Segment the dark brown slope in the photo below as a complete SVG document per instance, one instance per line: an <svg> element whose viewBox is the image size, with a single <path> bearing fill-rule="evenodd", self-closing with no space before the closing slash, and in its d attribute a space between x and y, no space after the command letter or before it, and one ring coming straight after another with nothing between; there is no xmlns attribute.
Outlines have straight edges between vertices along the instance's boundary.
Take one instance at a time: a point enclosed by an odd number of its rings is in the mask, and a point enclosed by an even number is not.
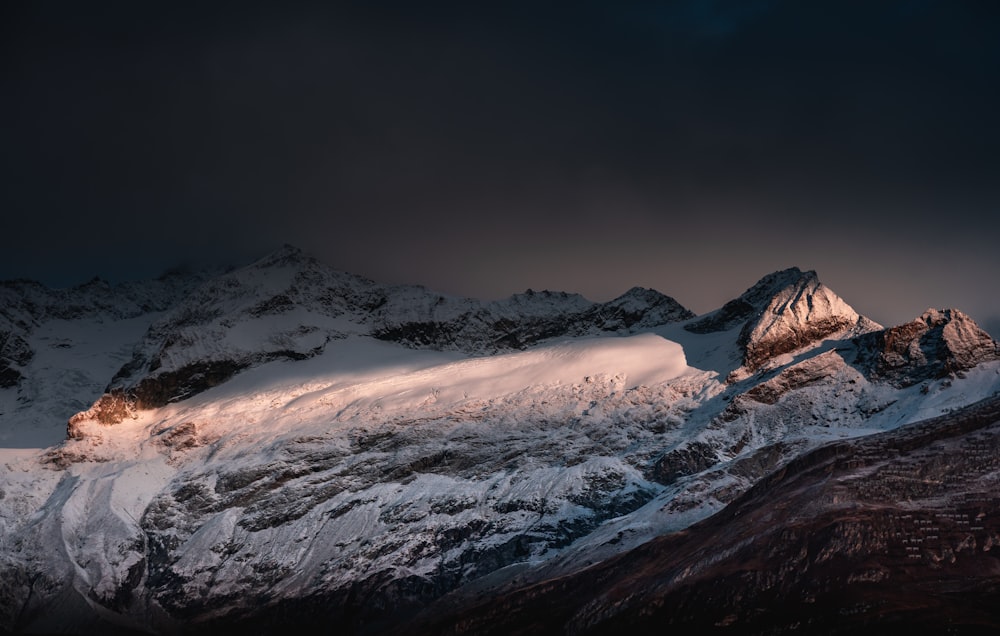
<svg viewBox="0 0 1000 636"><path fill-rule="evenodd" d="M826 446L798 459L766 479L719 514L683 532L657 539L631 552L571 576L544 582L455 611L430 608L418 632L442 634L642 633L807 634L881 633L900 628L915 633L997 633L1000 621L1000 398L994 397L964 409L892 432Z"/></svg>

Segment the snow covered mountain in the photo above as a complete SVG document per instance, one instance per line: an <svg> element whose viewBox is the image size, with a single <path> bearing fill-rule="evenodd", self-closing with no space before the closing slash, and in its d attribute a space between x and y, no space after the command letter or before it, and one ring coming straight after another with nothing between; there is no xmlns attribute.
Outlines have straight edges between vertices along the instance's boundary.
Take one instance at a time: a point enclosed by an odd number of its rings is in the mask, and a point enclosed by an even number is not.
<svg viewBox="0 0 1000 636"><path fill-rule="evenodd" d="M125 631L169 633L235 629L270 632L292 623L308 631L334 622L350 632L373 632L404 625L431 601L481 596L577 571L699 522L737 499L775 470L825 444L890 430L972 403L1000 389L1000 351L994 341L958 310L930 311L912 324L885 329L860 315L810 273L793 268L770 275L715 312L697 318L668 296L638 287L605 304L564 293L530 292L491 302L445 296L416 286L386 286L333 269L288 246L251 265L216 275L181 275L114 288L100 282L61 292L22 282L4 286L0 450L0 628L51 633Z"/></svg>
<svg viewBox="0 0 1000 636"><path fill-rule="evenodd" d="M801 456L758 484L721 513L682 532L664 536L586 570L505 593L496 598L437 604L407 626L406 633L547 634L675 633L684 634L855 634L859 633L990 634L1000 630L996 601L1000 515L995 485L1000 459L995 451L1000 425L1000 398L993 397L941 416L880 434L836 442Z"/></svg>
<svg viewBox="0 0 1000 636"><path fill-rule="evenodd" d="M368 336L413 347L481 354L521 349L549 338L609 333L626 334L693 316L674 300L654 291L635 288L609 303L595 304L575 294L530 291L502 301L489 302L444 296L416 286L383 286L357 276L335 271L289 245L251 266L215 278L195 290L149 329L130 361L115 375L104 398L78 420L93 417L104 423L119 421L134 409L154 408L188 397L229 379L239 371L280 359L301 360L321 354L330 342L355 336Z"/></svg>
<svg viewBox="0 0 1000 636"><path fill-rule="evenodd" d="M135 343L152 322L189 293L213 273L173 271L151 281L113 285L96 278L74 288L53 290L31 281L0 281L0 410L5 424L0 432L0 443L5 447L27 447L54 444L62 438L62 427L58 424L67 414L87 408L102 391L109 379L128 358Z"/></svg>

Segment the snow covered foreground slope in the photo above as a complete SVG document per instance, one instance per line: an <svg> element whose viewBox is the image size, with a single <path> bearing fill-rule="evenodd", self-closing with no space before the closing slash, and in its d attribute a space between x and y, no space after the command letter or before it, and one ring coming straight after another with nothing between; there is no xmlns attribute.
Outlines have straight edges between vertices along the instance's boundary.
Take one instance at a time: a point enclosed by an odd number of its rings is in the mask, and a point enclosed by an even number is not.
<svg viewBox="0 0 1000 636"><path fill-rule="evenodd" d="M284 249L252 265L205 281L162 312L140 314L149 326L127 360L120 350L92 353L105 367L122 365L91 408L68 413L70 438L53 448L4 452L0 547L0 625L9 630L98 632L112 627L159 632L214 630L246 620L277 627L284 612L306 613L360 632L399 622L433 599L455 591L470 594L578 569L711 515L781 464L827 441L890 429L967 404L1000 389L996 344L960 312L930 312L914 323L885 331L853 310L808 272L792 269L770 275L718 311L696 319L673 300L650 290L634 289L613 302L596 304L575 295L541 292L490 302L445 297L417 287L388 287L333 270L293 249ZM44 369L21 365L22 378L4 391L23 397L27 383L56 384L54 361ZM35 394L2 420L5 430L18 429L24 411L53 412L54 398ZM31 333L64 328L43 316Z"/></svg>

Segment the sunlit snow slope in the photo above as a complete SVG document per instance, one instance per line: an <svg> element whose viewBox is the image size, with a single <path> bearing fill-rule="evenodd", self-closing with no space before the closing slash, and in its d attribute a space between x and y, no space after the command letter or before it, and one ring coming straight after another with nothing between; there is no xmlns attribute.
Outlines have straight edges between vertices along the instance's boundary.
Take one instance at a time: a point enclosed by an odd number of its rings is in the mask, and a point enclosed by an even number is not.
<svg viewBox="0 0 1000 636"><path fill-rule="evenodd" d="M113 625L143 631L211 631L247 620L269 631L293 613L364 632L403 622L426 603L447 594L484 594L517 583L576 570L711 515L785 462L825 442L890 429L967 404L1000 389L996 344L960 312L930 312L913 323L887 331L858 315L811 273L792 269L770 275L716 312L696 318L667 296L638 288L609 303L592 303L574 295L534 291L491 303L442 296L418 287L390 287L337 272L289 247L246 267L192 285L177 299L144 312L11 322L34 355L10 354L10 365L21 377L6 390L2 423L11 449L36 431L68 430L70 439L46 449L1 450L0 626L10 630L100 632ZM77 380L59 385L62 372Z"/></svg>

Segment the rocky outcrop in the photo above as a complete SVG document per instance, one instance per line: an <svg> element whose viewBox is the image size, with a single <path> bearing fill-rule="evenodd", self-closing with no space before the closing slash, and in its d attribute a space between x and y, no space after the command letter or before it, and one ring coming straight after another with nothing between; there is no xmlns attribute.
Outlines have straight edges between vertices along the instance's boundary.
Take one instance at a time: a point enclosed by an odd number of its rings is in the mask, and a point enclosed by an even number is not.
<svg viewBox="0 0 1000 636"><path fill-rule="evenodd" d="M85 424L91 420L103 425L113 425L136 415L137 411L157 408L201 392L223 383L247 365L235 361L222 360L191 364L177 370L142 379L135 387L110 389L89 409L72 416L68 422L67 435L69 439L82 439L87 436Z"/></svg>
<svg viewBox="0 0 1000 636"><path fill-rule="evenodd" d="M82 435L80 424L89 418L109 425L126 416L125 404L134 409L148 409L189 397L222 382L238 372L277 359L304 359L321 353L328 342L354 335L367 335L413 347L487 354L523 349L553 338L615 333L625 335L694 316L673 299L651 289L635 288L608 303L593 303L576 294L531 290L497 302L445 296L418 286L383 286L364 278L334 270L293 246L286 246L256 262L203 283L149 328L130 361L120 369L95 407L73 417L71 436Z"/></svg>
<svg viewBox="0 0 1000 636"><path fill-rule="evenodd" d="M743 353L742 365L746 371L753 372L778 356L798 350L831 337L844 338L878 329L879 325L860 315L837 295L819 281L814 271L803 272L796 267L767 275L738 298L700 319L685 325L686 330L700 334L739 329L738 343Z"/></svg>
<svg viewBox="0 0 1000 636"><path fill-rule="evenodd" d="M593 634L670 632L686 634L814 634L891 633L901 628L917 633L987 634L1000 630L1000 614L994 604L1000 568L1000 506L992 480L1000 460L992 450L1000 433L1000 399L992 398L950 414L884 434L827 445L797 458L764 479L720 513L683 531L654 540L630 552L570 576L541 581L490 599L466 599L464 604L430 606L417 625L410 621L400 633L544 634L549 633Z"/></svg>
<svg viewBox="0 0 1000 636"><path fill-rule="evenodd" d="M956 309L937 310L929 309L916 320L906 324L863 335L854 340L858 350L855 364L872 380L890 382L901 387L910 386L926 380L941 378L968 370L985 361L1000 359L1000 346L967 315Z"/></svg>
<svg viewBox="0 0 1000 636"><path fill-rule="evenodd" d="M717 449L708 443L697 441L693 441L681 445L663 455L652 467L650 478L664 485L670 485L684 477L702 472L716 465L719 461Z"/></svg>
<svg viewBox="0 0 1000 636"><path fill-rule="evenodd" d="M317 631L336 625L345 632L377 633L406 622L425 605L468 593L486 595L532 579L541 599L555 573L567 575L671 532L665 552L643 552L621 569L579 574L577 591L539 607L545 631L615 629L621 612L652 612L662 624L675 619L680 634L743 620L758 607L782 608L785 577L801 590L808 583L795 568L820 573L837 549L855 550L864 532L854 525L832 526L811 516L813 499L855 511L854 501L838 488L864 482L871 475L844 471L923 449L912 436L856 452L850 441L800 459L821 444L903 424L1000 388L993 364L962 381L931 383L926 392L898 390L852 358L856 342L819 343L874 328L816 280L815 274L794 269L772 274L717 312L698 320L668 296L639 287L606 304L559 292L530 292L491 302L449 297L412 286L385 286L332 269L287 247L252 265L206 281L152 324L125 366L128 342L117 341L117 374L102 399L70 421L68 441L42 457L50 470L38 477L12 470L0 496L0 542L9 547L35 536L38 542L16 556L39 572L66 571L49 591L14 581L0 593L0 629L51 632L49 614L85 633L97 615L120 627L171 633ZM942 485L959 456L944 461L893 467L864 488L889 494L877 504L891 506ZM994 359L977 349L974 329L940 329L949 355L965 364ZM322 360L263 371L214 399L181 401L273 360L299 360L322 353ZM506 596L485 624L475 615L458 630L511 632L507 611L523 601ZM472 359L418 353L370 341L373 334L399 344L476 353ZM636 338L585 339L511 353L553 338L632 333L656 330ZM720 381L733 366L700 367L698 361L717 359L751 368L738 383ZM821 475L798 500L780 490L799 475ZM859 568L836 571L821 582L831 590L846 576L877 578L879 574ZM708 532L691 525L730 504L735 508ZM661 576L683 583L662 596L643 596ZM994 456L986 442L972 453L977 462ZM615 598L588 594L608 580ZM61 339L37 357L58 358ZM334 357L342 352L363 364L357 369ZM747 492L765 507L764 512L745 505ZM81 601L68 607L64 593Z"/></svg>
<svg viewBox="0 0 1000 636"><path fill-rule="evenodd" d="M583 327L592 326L602 332L630 333L638 329L650 328L682 321L695 317L693 313L681 305L674 299L655 290L641 287L634 287L616 299L596 305L586 312L581 322Z"/></svg>
<svg viewBox="0 0 1000 636"><path fill-rule="evenodd" d="M29 344L16 328L12 326L11 330L0 330L0 388L6 388L17 386L23 378L22 368L29 363L34 356L34 352Z"/></svg>
<svg viewBox="0 0 1000 636"><path fill-rule="evenodd" d="M629 334L662 325L689 319L695 315L674 300L654 290L635 287L616 299L603 303L593 303L576 294L546 291L537 292L530 290L504 300L482 303L477 301L440 298L434 311L425 310L419 320L399 320L383 315L384 326L377 326L372 333L375 337L404 344L409 346L491 353L522 349L552 338L607 334ZM448 304L465 303L465 311L448 310Z"/></svg>

